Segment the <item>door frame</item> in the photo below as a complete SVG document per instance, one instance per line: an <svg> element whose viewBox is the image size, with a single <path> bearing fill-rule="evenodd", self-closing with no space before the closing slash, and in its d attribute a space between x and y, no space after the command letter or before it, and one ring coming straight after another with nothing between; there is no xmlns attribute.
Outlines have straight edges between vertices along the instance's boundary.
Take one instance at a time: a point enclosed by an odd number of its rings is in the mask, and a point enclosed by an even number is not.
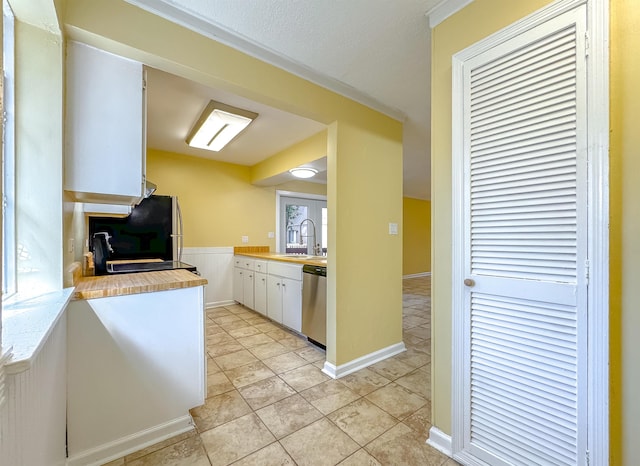
<svg viewBox="0 0 640 466"><path fill-rule="evenodd" d="M464 335L462 326L464 265L464 199L458 194L463 192L463 126L460 118L455 118L463 109L463 83L462 64L471 57L495 46L506 38L516 35L561 13L585 4L587 8L587 103L588 189L587 254L588 258L587 355L587 426L579 426L588 429L587 437L588 457L585 462L593 464L607 464L609 460L609 0L559 0L517 22L453 57L452 108L452 209L453 215L452 314L452 387L462 386L465 376L462 362L464 355ZM464 399L454 391L452 399L452 432L451 445L453 453L461 451L464 433L463 417Z"/></svg>
<svg viewBox="0 0 640 466"><path fill-rule="evenodd" d="M324 195L304 193L290 191L280 190L276 190L276 194L275 225L275 230L276 252L280 252L280 241L281 233L280 222L281 218L280 216L281 212L280 211L281 197L295 197L303 199L314 200L322 200L326 201L328 196Z"/></svg>

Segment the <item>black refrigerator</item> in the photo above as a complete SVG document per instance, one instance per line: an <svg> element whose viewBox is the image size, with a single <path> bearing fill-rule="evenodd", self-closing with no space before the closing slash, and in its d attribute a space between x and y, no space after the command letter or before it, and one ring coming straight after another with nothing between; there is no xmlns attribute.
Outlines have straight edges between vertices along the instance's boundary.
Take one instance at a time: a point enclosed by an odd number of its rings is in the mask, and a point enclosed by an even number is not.
<svg viewBox="0 0 640 466"><path fill-rule="evenodd" d="M122 264L128 261L153 260L162 260L162 264L155 266L161 270L173 268L183 268L180 263L182 244L182 231L179 207L175 196L154 195L141 201L127 217L89 217L89 238L90 250L96 255L94 240L96 236L107 236L107 252L102 264L96 263L96 274L153 270L154 265L139 266L140 270L132 270L137 267ZM107 267L107 263L119 261L118 267L111 266Z"/></svg>

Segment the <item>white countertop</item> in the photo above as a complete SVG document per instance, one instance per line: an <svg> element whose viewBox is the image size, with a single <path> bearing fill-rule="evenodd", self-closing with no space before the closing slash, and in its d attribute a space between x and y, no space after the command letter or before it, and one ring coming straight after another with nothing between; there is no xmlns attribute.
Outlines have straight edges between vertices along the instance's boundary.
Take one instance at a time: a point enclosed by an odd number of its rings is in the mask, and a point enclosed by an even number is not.
<svg viewBox="0 0 640 466"><path fill-rule="evenodd" d="M3 348L11 348L12 356L4 368L8 374L15 374L29 369L36 356L63 313L75 289L71 287L58 291L50 292L39 296L22 299L18 296L3 303L2 314L2 340Z"/></svg>

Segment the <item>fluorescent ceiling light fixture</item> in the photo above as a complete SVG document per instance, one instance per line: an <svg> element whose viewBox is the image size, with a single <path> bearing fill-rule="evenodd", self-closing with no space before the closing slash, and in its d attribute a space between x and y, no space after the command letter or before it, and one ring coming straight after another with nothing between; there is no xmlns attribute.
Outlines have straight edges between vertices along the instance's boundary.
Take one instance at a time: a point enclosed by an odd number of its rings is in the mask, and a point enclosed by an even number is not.
<svg viewBox="0 0 640 466"><path fill-rule="evenodd" d="M189 134L186 140L187 144L192 147L214 151L219 151L223 148L253 121L259 114L217 102L211 101L207 106Z"/></svg>
<svg viewBox="0 0 640 466"><path fill-rule="evenodd" d="M298 167L296 168L290 169L289 172L294 176L298 178L310 178L317 174L318 170L314 169L315 168L303 167Z"/></svg>

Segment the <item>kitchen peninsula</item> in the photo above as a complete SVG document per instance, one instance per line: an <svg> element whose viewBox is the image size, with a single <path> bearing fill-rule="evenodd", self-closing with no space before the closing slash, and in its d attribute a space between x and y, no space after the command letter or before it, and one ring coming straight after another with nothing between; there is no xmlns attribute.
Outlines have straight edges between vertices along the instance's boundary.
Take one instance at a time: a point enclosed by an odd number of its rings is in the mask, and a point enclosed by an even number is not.
<svg viewBox="0 0 640 466"><path fill-rule="evenodd" d="M68 304L68 360L67 383L68 403L67 420L69 465L91 464L107 461L192 428L189 409L202 405L206 396L206 366L204 347L204 320L203 287L208 281L186 270L165 271L80 278L76 284L73 301Z"/></svg>
<svg viewBox="0 0 640 466"><path fill-rule="evenodd" d="M327 293L319 290L308 278L308 274L302 272L306 265L323 271L325 277L327 261L326 256L318 256L294 254L270 253L265 245L255 247L234 247L233 297L235 301L296 332L312 338L304 327L303 322L317 321L322 323L316 341L324 348L326 344L326 297L322 295L321 306L313 310L309 305L311 299L315 300L319 293Z"/></svg>
<svg viewBox="0 0 640 466"><path fill-rule="evenodd" d="M309 265L327 266L327 256L317 256L297 254L286 254L266 252L235 252L236 256L240 255L257 259L269 260L292 263L294 264Z"/></svg>

